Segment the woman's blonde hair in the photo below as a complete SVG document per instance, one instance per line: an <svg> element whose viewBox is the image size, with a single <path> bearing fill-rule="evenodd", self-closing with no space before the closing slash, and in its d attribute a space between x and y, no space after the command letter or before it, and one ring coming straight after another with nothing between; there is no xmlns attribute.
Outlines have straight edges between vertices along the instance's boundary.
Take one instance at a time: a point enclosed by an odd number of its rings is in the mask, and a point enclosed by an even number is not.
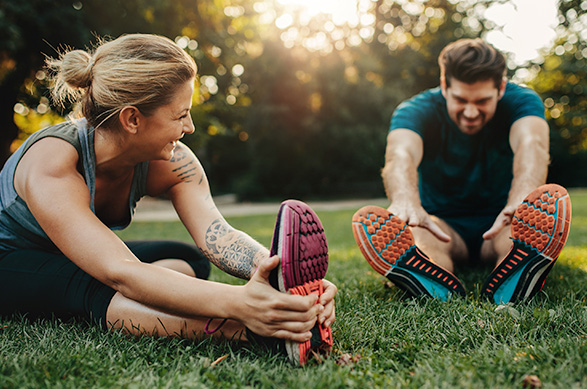
<svg viewBox="0 0 587 389"><path fill-rule="evenodd" d="M78 103L78 109L92 127L96 128L100 126L114 127L121 109L126 106L134 106L147 116L159 107L170 103L174 93L182 84L196 77L197 68L193 58L170 39L158 35L138 34L128 34L111 41L103 42L92 52L81 50L72 50L61 54L59 59L47 59L46 64L50 71L53 83L52 94L55 103L62 105L67 101Z"/></svg>

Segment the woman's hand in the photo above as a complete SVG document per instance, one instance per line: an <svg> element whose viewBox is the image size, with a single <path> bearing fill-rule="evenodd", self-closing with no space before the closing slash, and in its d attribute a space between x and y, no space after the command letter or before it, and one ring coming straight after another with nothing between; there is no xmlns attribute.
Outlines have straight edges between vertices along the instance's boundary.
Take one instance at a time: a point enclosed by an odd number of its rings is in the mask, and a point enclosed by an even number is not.
<svg viewBox="0 0 587 389"><path fill-rule="evenodd" d="M324 279L323 281L324 291L320 297L319 302L324 308L323 312L318 316L318 321L326 327L329 327L335 320L335 305L334 298L338 290L336 286L328 280Z"/></svg>
<svg viewBox="0 0 587 389"><path fill-rule="evenodd" d="M269 273L279 265L279 257L273 256L262 262L247 284L243 286L243 292L240 297L235 318L256 334L263 336L287 339L303 343L311 338L311 330L315 324L318 317L328 309L331 312L326 315L326 319L333 319L334 311L333 297L336 292L332 287L327 288L329 292L320 304L316 304L318 296L314 294L304 296L281 293L269 284Z"/></svg>

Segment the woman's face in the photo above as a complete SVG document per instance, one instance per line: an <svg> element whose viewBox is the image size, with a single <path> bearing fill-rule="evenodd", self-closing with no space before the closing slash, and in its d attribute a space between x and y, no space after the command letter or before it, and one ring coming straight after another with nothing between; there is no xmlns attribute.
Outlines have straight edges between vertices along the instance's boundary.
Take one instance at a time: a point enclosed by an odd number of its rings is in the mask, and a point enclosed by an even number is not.
<svg viewBox="0 0 587 389"><path fill-rule="evenodd" d="M153 153L152 159L170 160L173 156L174 150L181 138L187 133L193 133L195 129L190 113L190 109L192 105L192 98L194 90L194 80L192 79L182 85L178 88L169 104L156 109L153 114L149 116L145 116L146 122L143 133L145 134L145 143L150 153Z"/></svg>

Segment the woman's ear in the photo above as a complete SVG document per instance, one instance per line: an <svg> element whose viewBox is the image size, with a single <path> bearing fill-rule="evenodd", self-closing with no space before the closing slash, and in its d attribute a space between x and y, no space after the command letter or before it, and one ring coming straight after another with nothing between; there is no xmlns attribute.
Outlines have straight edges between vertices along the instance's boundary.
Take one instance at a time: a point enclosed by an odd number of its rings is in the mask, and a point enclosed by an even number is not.
<svg viewBox="0 0 587 389"><path fill-rule="evenodd" d="M132 106L126 106L122 108L119 114L119 121L121 125L124 130L131 134L135 134L137 131L143 117L140 111L136 107Z"/></svg>

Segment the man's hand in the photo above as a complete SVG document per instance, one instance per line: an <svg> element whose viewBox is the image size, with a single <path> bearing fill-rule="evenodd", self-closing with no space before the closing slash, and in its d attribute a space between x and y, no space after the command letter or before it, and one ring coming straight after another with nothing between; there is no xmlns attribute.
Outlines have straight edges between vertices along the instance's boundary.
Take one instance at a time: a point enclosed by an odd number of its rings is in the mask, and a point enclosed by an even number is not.
<svg viewBox="0 0 587 389"><path fill-rule="evenodd" d="M493 239L503 228L511 224L514 213L517 208L517 205L506 205L503 210L499 213L492 226L492 227L483 234L483 239L488 240Z"/></svg>
<svg viewBox="0 0 587 389"><path fill-rule="evenodd" d="M398 202L393 202L388 209L391 213L403 220L411 227L419 227L424 228L431 232L436 238L443 242L450 242L451 239L449 235L444 232L432 219L430 215L420 206L414 206L408 203L400 205Z"/></svg>

